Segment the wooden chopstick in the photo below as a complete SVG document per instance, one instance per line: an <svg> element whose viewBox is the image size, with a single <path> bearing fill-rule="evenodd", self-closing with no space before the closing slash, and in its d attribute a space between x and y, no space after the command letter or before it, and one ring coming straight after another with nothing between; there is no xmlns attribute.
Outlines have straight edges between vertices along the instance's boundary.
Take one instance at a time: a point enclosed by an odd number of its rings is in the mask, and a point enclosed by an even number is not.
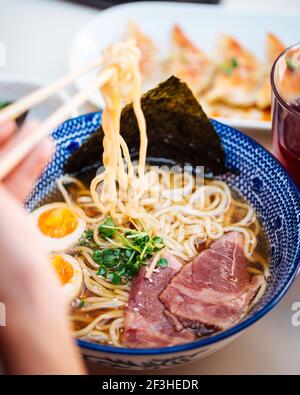
<svg viewBox="0 0 300 395"><path fill-rule="evenodd" d="M66 103L52 114L35 130L29 136L14 147L5 155L0 159L0 180L4 178L9 172L29 154L32 149L46 137L47 137L52 130L62 122L63 122L70 113L72 113L74 106L77 107L83 104L90 96L94 90L98 89L103 85L111 78L115 71L115 68L108 68L103 71L83 89L76 94Z"/></svg>
<svg viewBox="0 0 300 395"><path fill-rule="evenodd" d="M6 107L0 111L0 125L5 122L11 119L15 119L23 113L52 95L71 83L89 71L101 66L103 58L99 57L78 69L62 77L48 85L40 88L29 94L23 98L12 104Z"/></svg>

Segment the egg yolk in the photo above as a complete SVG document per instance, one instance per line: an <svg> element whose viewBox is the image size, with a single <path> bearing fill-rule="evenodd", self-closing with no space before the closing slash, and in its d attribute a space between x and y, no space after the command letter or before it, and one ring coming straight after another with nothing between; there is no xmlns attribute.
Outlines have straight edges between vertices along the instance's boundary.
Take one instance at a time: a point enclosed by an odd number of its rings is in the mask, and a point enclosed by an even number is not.
<svg viewBox="0 0 300 395"><path fill-rule="evenodd" d="M62 284L63 285L69 282L70 280L73 276L74 272L74 270L71 264L63 259L61 256L55 256L52 258L52 262L56 272L57 273Z"/></svg>
<svg viewBox="0 0 300 395"><path fill-rule="evenodd" d="M45 212L39 217L38 226L42 233L53 238L61 238L66 236L73 232L76 228L78 223L77 218L73 212L67 208L63 207L59 207L61 208L56 208Z"/></svg>

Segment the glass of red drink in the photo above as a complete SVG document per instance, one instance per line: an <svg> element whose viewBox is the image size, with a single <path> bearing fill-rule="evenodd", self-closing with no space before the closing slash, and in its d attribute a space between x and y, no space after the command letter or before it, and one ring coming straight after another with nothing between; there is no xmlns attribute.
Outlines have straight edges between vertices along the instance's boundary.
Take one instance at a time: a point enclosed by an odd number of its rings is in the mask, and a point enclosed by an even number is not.
<svg viewBox="0 0 300 395"><path fill-rule="evenodd" d="M274 153L300 189L300 43L288 48L278 57L273 66L271 73L272 99L272 125L273 147Z"/></svg>

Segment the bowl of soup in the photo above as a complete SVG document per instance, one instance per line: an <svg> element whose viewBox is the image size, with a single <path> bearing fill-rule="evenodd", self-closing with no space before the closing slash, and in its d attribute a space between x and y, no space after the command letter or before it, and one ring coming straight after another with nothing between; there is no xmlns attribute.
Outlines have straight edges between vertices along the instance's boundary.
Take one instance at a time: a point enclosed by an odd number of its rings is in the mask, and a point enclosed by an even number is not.
<svg viewBox="0 0 300 395"><path fill-rule="evenodd" d="M214 129L219 137L226 156L226 166L234 170L215 177L206 177L198 183L195 174L189 173L184 181L174 173L168 180L161 166L151 166L148 159L144 169L145 179L149 184L153 195L139 195L137 202L142 205L146 215L140 220L121 215L121 208L115 216L101 210L101 200L96 204L95 192L98 184L91 188L85 174L65 174L65 164L68 159L100 125L102 113L91 113L66 121L52 133L56 143L56 154L34 187L25 205L32 215L66 290L74 333L84 358L109 366L127 369L148 369L165 368L187 363L206 356L225 346L271 310L286 293L297 273L300 257L300 215L299 192L285 171L274 157L255 141L233 128L215 121L211 121ZM101 179L101 171L92 168L93 175ZM133 162L133 171L139 171ZM155 188L159 184L160 194Z"/></svg>

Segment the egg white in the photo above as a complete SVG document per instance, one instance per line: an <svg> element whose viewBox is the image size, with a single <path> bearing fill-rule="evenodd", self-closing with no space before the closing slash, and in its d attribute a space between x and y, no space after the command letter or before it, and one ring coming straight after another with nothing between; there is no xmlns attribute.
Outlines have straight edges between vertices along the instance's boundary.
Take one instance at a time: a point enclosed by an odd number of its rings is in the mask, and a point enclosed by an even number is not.
<svg viewBox="0 0 300 395"><path fill-rule="evenodd" d="M53 254L52 257L59 256L65 261L69 263L72 266L73 270L73 275L72 277L66 284L62 285L62 290L63 294L66 299L66 302L71 303L73 299L77 297L78 296L83 285L83 275L82 270L79 264L75 258L68 254Z"/></svg>
<svg viewBox="0 0 300 395"><path fill-rule="evenodd" d="M44 213L50 210L58 208L69 208L65 203L53 203L42 206L35 210L30 214L33 219L35 227L36 227L43 243L48 252L64 251L73 247L74 247L80 238L86 227L86 223L81 218L77 217L77 226L72 233L60 238L56 238L45 235L39 228L38 223L40 216Z"/></svg>

